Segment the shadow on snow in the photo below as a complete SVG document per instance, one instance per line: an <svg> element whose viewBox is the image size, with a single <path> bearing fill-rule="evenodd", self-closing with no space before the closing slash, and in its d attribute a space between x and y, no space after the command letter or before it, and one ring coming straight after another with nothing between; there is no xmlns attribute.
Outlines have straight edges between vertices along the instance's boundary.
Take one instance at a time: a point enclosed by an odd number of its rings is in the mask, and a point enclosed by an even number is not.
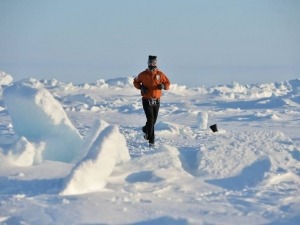
<svg viewBox="0 0 300 225"><path fill-rule="evenodd" d="M0 177L0 194L12 194L10 195L24 194L27 196L34 196L42 194L57 194L58 192L61 188L63 184L63 180L62 178L58 179L45 179L25 180L21 180L11 179L7 177Z"/></svg>
<svg viewBox="0 0 300 225"><path fill-rule="evenodd" d="M244 168L241 173L236 176L231 177L222 179L208 180L207 181L208 183L219 186L226 189L230 190L239 191L245 189L243 188L253 187L255 186L264 180L264 175L269 171L271 167L271 163L269 158L265 158L260 160L256 161L249 166Z"/></svg>

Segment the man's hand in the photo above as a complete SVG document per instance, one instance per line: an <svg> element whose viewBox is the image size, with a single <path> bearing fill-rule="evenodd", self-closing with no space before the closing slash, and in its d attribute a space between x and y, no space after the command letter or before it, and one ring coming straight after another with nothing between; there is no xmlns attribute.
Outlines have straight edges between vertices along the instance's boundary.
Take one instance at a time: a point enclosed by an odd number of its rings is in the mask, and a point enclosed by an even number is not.
<svg viewBox="0 0 300 225"><path fill-rule="evenodd" d="M165 88L164 84L160 83L158 86L159 91L160 90L165 89Z"/></svg>
<svg viewBox="0 0 300 225"><path fill-rule="evenodd" d="M148 90L145 86L141 85L140 89L142 94L146 94L148 91Z"/></svg>

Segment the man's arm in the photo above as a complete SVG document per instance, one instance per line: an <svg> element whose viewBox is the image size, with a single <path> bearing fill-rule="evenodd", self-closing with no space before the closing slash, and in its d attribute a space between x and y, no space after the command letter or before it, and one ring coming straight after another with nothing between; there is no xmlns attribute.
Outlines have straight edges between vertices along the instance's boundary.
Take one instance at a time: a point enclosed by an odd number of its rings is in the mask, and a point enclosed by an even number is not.
<svg viewBox="0 0 300 225"><path fill-rule="evenodd" d="M167 76L163 73L163 78L162 83L164 84L164 88L165 90L169 90L170 84L170 82Z"/></svg>
<svg viewBox="0 0 300 225"><path fill-rule="evenodd" d="M138 89L142 88L141 87L141 82L139 78L139 74L138 76L134 78L133 83L134 87Z"/></svg>

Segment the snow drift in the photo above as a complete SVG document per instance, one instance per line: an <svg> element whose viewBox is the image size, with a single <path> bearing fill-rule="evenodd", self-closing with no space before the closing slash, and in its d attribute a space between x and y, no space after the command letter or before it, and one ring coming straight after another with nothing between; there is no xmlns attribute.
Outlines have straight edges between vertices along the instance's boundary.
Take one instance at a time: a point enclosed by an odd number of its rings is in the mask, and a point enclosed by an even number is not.
<svg viewBox="0 0 300 225"><path fill-rule="evenodd" d="M101 190L105 186L107 177L111 174L115 166L116 165L129 160L130 158L129 152L126 145L126 141L123 135L119 131L118 126L108 126L104 121L102 127L100 124L99 129L96 133L100 133L97 138L92 145L86 157L79 162L73 169L69 176L67 177L65 182L66 184L64 190L60 193L63 195L71 195L88 193Z"/></svg>
<svg viewBox="0 0 300 225"><path fill-rule="evenodd" d="M72 124L59 102L55 99L49 91L45 89L39 81L35 79L29 79L27 80L19 81L8 87L4 90L3 95L4 101L12 121L14 129L17 135L22 136L32 142L45 142L45 148L43 152L43 159L48 160L54 160L68 162L75 160L80 150L83 143L82 137L77 130Z"/></svg>
<svg viewBox="0 0 300 225"><path fill-rule="evenodd" d="M0 71L0 86L6 86L12 83L13 81L13 77L10 75L4 72Z"/></svg>
<svg viewBox="0 0 300 225"><path fill-rule="evenodd" d="M42 142L38 144L32 143L28 141L25 137L21 137L17 142L13 144L12 148L10 150L4 158L7 162L13 165L24 167L32 166L32 165L36 164L41 163L42 159L42 153L44 149L44 143Z"/></svg>

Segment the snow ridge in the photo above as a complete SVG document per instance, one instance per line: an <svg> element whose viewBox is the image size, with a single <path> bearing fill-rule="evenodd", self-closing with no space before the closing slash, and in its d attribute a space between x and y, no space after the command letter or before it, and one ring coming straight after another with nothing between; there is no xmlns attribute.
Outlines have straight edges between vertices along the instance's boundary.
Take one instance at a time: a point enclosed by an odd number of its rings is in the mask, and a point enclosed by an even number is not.
<svg viewBox="0 0 300 225"><path fill-rule="evenodd" d="M65 182L66 184L64 190L60 193L63 195L69 195L89 193L94 191L98 191L102 189L106 184L106 180L113 170L116 165L128 161L130 158L129 152L126 145L126 141L123 135L119 131L117 126L107 126L101 132L91 147L88 153L73 169L68 177L67 177Z"/></svg>
<svg viewBox="0 0 300 225"><path fill-rule="evenodd" d="M14 130L18 136L23 137L29 140L37 143L41 142L45 142L45 148L43 151L43 156L45 160L58 160L66 162L70 162L75 159L83 142L82 138L77 129L73 126L66 113L59 102L55 99L49 91L43 87L41 83L35 79L30 79L17 82L6 88L3 93L4 101L10 116L11 117Z"/></svg>

